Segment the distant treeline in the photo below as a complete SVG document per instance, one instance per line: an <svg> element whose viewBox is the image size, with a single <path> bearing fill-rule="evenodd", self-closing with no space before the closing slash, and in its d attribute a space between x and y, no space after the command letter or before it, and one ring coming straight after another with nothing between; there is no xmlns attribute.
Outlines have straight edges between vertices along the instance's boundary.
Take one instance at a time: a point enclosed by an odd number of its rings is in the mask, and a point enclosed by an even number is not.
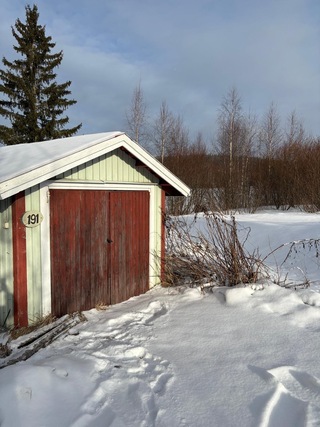
<svg viewBox="0 0 320 427"><path fill-rule="evenodd" d="M127 118L130 136L140 144L145 146L166 166L192 188L192 195L188 200L173 198L169 203L169 212L176 214L207 210L222 210L227 211L241 209L254 211L261 206L273 206L285 209L298 206L310 211L320 211L320 138L307 135L302 122L293 110L289 115L286 124L282 126L275 104L271 104L263 117L258 120L255 115L243 113L241 101L236 89L232 88L225 97L220 105L217 127L217 132L212 141L205 141L200 132L194 140L190 140L188 129L180 116L175 116L163 101L158 116L151 122L147 120L146 107L143 100L143 94L139 84L133 95L132 103Z"/></svg>
<svg viewBox="0 0 320 427"><path fill-rule="evenodd" d="M229 157L225 155L219 155L195 152L169 156L165 158L164 163L168 168L185 182L192 190L191 197L186 200L182 198L171 198L168 205L170 214L179 214L212 210L234 211L238 209L245 209L249 212L253 212L261 206L274 206L279 209L288 209L292 207L301 207L308 211L320 211L320 139L306 142L302 145L295 143L287 143L277 150L271 159L260 156L238 156L234 158L231 180L229 172Z"/></svg>

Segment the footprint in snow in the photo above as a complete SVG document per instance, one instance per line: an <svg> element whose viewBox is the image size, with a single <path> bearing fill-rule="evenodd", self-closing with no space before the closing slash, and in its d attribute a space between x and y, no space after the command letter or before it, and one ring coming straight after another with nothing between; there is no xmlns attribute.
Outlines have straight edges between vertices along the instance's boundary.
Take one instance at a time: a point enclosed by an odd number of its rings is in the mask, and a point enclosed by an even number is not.
<svg viewBox="0 0 320 427"><path fill-rule="evenodd" d="M31 400L32 398L32 388L30 387L18 387L17 390L18 397L23 400Z"/></svg>
<svg viewBox="0 0 320 427"><path fill-rule="evenodd" d="M156 380L151 383L151 385L153 392L157 394L162 395L165 393L167 387L167 383L173 378L172 374L168 373L161 373L156 379Z"/></svg>
<svg viewBox="0 0 320 427"><path fill-rule="evenodd" d="M248 368L259 376L273 387L266 397L266 401L263 408L261 417L259 427L311 427L319 425L320 413L320 380L306 372L291 366L282 366L268 370L261 368L249 365Z"/></svg>
<svg viewBox="0 0 320 427"><path fill-rule="evenodd" d="M157 416L158 409L152 392L146 383L136 378L124 379L120 382L118 378L111 378L105 381L101 381L94 390L81 407L81 414L72 425L72 427L82 427L98 425L126 427L138 425L142 427L154 427ZM145 420L141 423L141 415L142 413ZM125 406L126 410L122 410Z"/></svg>
<svg viewBox="0 0 320 427"><path fill-rule="evenodd" d="M55 375L61 378L65 378L68 377L68 372L63 369L59 369L53 368L52 371Z"/></svg>

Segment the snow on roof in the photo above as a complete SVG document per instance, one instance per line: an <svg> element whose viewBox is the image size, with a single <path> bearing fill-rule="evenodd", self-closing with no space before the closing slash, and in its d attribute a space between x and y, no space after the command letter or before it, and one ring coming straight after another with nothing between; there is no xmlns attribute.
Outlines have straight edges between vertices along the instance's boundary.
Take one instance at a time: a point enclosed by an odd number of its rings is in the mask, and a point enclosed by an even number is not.
<svg viewBox="0 0 320 427"><path fill-rule="evenodd" d="M129 138L123 132L116 131L102 133L83 135L60 139L1 147L0 150L0 199L4 199L37 184L42 182L106 153L121 147L126 149L169 185L169 189L173 190L172 194L188 196L190 190L188 187L145 150Z"/></svg>
<svg viewBox="0 0 320 427"><path fill-rule="evenodd" d="M64 158L69 155L82 150L98 143L98 142L107 140L119 135L123 134L123 132L108 132L97 134L83 135L40 142L6 146L0 148L0 182L13 178L57 160Z"/></svg>

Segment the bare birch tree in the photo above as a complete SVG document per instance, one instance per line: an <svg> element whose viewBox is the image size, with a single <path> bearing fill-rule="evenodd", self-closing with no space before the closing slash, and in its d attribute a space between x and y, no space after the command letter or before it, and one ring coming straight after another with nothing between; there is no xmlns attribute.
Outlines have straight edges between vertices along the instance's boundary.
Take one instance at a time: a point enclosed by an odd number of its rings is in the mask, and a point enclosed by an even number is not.
<svg viewBox="0 0 320 427"><path fill-rule="evenodd" d="M259 136L259 150L261 162L260 163L260 180L258 193L259 193L260 202L265 205L272 205L279 206L280 200L280 196L278 182L278 175L279 171L278 162L278 153L283 141L284 136L281 127L281 121L275 103L271 102L270 106L262 118L260 125Z"/></svg>
<svg viewBox="0 0 320 427"><path fill-rule="evenodd" d="M252 204L250 176L250 162L253 158L255 149L258 130L257 129L257 120L256 116L249 113L242 117L241 124L240 144L238 150L238 182L237 186L239 187L238 196L240 206L244 208L252 208Z"/></svg>
<svg viewBox="0 0 320 427"><path fill-rule="evenodd" d="M239 152L242 122L242 109L241 100L236 89L237 88L232 88L224 98L221 104L218 120L219 127L218 132L218 153L228 159L228 173L227 184L225 187L225 208L229 209L233 206L235 201L234 198L235 192L233 187L234 179L234 158Z"/></svg>
<svg viewBox="0 0 320 427"><path fill-rule="evenodd" d="M290 145L295 144L299 144L304 143L306 139L304 127L302 121L298 118L295 110L293 110L290 114L288 118L288 124L286 132L286 139L285 143Z"/></svg>
<svg viewBox="0 0 320 427"><path fill-rule="evenodd" d="M272 102L262 121L261 126L259 137L260 148L262 156L267 159L268 167L268 176L270 176L271 170L271 165L272 159L274 159L277 151L281 144L283 137L280 125L280 118L275 105L274 102Z"/></svg>
<svg viewBox="0 0 320 427"><path fill-rule="evenodd" d="M181 157L183 155L187 153L189 144L189 132L185 125L181 116L173 116L171 129L170 132L170 140L167 149L168 155L173 156Z"/></svg>
<svg viewBox="0 0 320 427"><path fill-rule="evenodd" d="M152 138L154 147L155 155L158 156L161 162L164 163L164 160L167 153L170 141L170 136L174 120L173 114L169 110L166 101L162 101L160 108L158 117L154 120L153 133Z"/></svg>
<svg viewBox="0 0 320 427"><path fill-rule="evenodd" d="M129 136L139 144L142 145L146 145L148 137L147 127L146 104L144 100L144 96L143 91L141 87L140 81L134 90L131 101L130 109L126 113L126 117L128 126L128 130Z"/></svg>

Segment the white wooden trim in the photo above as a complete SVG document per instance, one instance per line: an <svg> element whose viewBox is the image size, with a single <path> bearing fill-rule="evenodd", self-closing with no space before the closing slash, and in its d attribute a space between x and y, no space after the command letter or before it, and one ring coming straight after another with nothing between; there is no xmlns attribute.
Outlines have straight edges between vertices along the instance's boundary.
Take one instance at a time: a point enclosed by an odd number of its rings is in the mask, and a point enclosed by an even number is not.
<svg viewBox="0 0 320 427"><path fill-rule="evenodd" d="M41 224L41 266L42 288L42 315L46 315L51 312L51 263L50 240L50 214L49 195L49 191L48 187L45 183L40 186L40 210L43 216L43 220Z"/></svg>
<svg viewBox="0 0 320 427"><path fill-rule="evenodd" d="M157 240L158 236L156 228L156 224L157 222L156 217L157 213L156 208L160 212L160 207L155 206L156 192L156 187L152 185L150 189L149 212L149 288L151 289L155 284L159 282L159 277L156 277L155 274L157 261L156 256Z"/></svg>
<svg viewBox="0 0 320 427"><path fill-rule="evenodd" d="M144 148L133 141L126 135L122 135L121 137L123 141L123 147L125 148L132 154L137 158L144 164L150 168L152 172L156 174L160 177L166 182L179 191L181 195L187 197L190 193L190 188L176 176L159 161L154 157L149 154Z"/></svg>
<svg viewBox="0 0 320 427"><path fill-rule="evenodd" d="M147 191L150 193L149 208L149 288L153 287L158 281L158 277L154 274L157 264L156 255L156 241L157 237L156 222L157 209L161 208L155 205L157 185L147 184L95 183L83 183L57 182L51 183L47 181L40 186L40 210L44 217L41 226L41 259L42 281L42 310L44 315L51 312L51 263L50 240L50 189L56 189L69 190L76 189L80 190L129 191Z"/></svg>
<svg viewBox="0 0 320 427"><path fill-rule="evenodd" d="M49 189L61 189L70 190L74 189L83 190L98 190L109 191L107 190L116 191L116 190L123 191L151 191L151 188L154 188L158 184L142 183L137 184L127 183L119 183L95 182L89 181L91 182L82 181L70 182L56 181L51 183L47 182Z"/></svg>

